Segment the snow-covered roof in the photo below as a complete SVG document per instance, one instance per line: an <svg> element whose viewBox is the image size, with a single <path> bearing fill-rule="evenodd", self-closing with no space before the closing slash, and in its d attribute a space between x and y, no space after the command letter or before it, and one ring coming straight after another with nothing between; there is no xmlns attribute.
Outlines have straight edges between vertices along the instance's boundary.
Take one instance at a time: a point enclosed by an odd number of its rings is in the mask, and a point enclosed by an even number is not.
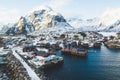
<svg viewBox="0 0 120 80"><path fill-rule="evenodd" d="M42 48L37 48L39 47L35 48L39 51L49 52L48 51L48 49Z"/></svg>
<svg viewBox="0 0 120 80"><path fill-rule="evenodd" d="M58 56L52 55L47 57L43 60L48 61L52 60L50 59L55 59L59 57L56 57Z"/></svg>

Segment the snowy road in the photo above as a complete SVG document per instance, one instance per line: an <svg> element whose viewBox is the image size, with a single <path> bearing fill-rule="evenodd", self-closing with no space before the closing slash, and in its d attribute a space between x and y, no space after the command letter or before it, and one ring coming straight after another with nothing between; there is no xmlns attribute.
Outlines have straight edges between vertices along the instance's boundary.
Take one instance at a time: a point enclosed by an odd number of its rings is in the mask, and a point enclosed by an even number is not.
<svg viewBox="0 0 120 80"><path fill-rule="evenodd" d="M31 78L31 80L41 80L36 73L32 70L30 66L28 66L28 64L14 51L18 49L19 48L13 48L12 51L13 51L13 55L22 63L24 67L27 71L29 75Z"/></svg>

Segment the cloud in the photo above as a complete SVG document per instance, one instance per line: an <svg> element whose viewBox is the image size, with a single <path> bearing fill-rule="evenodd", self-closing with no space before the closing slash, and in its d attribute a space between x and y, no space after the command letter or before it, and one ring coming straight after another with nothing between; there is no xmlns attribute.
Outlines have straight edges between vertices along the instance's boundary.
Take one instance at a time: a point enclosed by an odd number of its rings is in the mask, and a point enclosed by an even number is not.
<svg viewBox="0 0 120 80"><path fill-rule="evenodd" d="M0 8L0 16L1 20L0 18L0 23L4 23L5 24L9 23L13 23L17 21L20 16L20 14L19 10L15 9L10 9L4 8Z"/></svg>
<svg viewBox="0 0 120 80"><path fill-rule="evenodd" d="M44 7L45 6L51 7L55 11L62 14L64 17L68 17L71 16L73 13L72 14L70 9L69 6L71 6L72 3L73 2L73 0L48 0L43 2L40 6L37 6L35 7L31 10L28 12L28 15L30 12L33 12L35 10L39 9L42 6ZM70 14L71 13L71 14Z"/></svg>
<svg viewBox="0 0 120 80"><path fill-rule="evenodd" d="M48 1L43 1L43 3L42 4L35 7L28 12L29 14L29 12L33 12L35 10L40 8L41 7L47 6L51 7L54 11L57 11L61 13L60 10L62 9L63 11L63 7L65 10L64 6L66 6L72 1L74 0L46 0Z"/></svg>
<svg viewBox="0 0 120 80"><path fill-rule="evenodd" d="M60 13L63 13L61 14L65 17L67 17L71 16L70 12L71 14L71 10L69 8L74 0L50 0L50 2L48 4L52 9Z"/></svg>
<svg viewBox="0 0 120 80"><path fill-rule="evenodd" d="M55 9L56 9L60 8L69 4L72 0L50 0L49 6L50 6Z"/></svg>

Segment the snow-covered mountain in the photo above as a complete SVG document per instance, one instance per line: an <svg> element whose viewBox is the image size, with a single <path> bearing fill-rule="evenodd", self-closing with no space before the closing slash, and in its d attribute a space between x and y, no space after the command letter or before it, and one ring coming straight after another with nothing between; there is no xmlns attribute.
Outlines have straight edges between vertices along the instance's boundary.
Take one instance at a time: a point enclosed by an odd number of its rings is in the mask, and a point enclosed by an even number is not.
<svg viewBox="0 0 120 80"><path fill-rule="evenodd" d="M40 7L38 9L34 10L32 10L26 17L28 20L29 21L32 23L35 29L36 30L45 28L56 27L61 27L70 26L66 21L64 18L61 14L54 11L49 7L47 5L46 7L44 6Z"/></svg>
<svg viewBox="0 0 120 80"><path fill-rule="evenodd" d="M120 31L120 8L110 8L112 9L107 9L103 14L95 18L91 19L84 20L82 19L76 18L72 18L68 19L68 21L73 27L78 28L80 29L78 30L85 31Z"/></svg>
<svg viewBox="0 0 120 80"><path fill-rule="evenodd" d="M120 8L111 8L107 9L104 13L97 17L99 18L101 23L106 24L104 25L109 26L113 24L118 20L120 19Z"/></svg>
<svg viewBox="0 0 120 80"><path fill-rule="evenodd" d="M35 31L33 30L38 30L48 28L59 27L57 28L61 27L65 28L66 27L71 27L66 21L62 15L61 14L54 11L49 7L47 6L43 6L39 7L29 12L26 16L21 18L18 22L17 25L19 29L19 31L21 31L25 32L25 30L27 34L28 33Z"/></svg>
<svg viewBox="0 0 120 80"><path fill-rule="evenodd" d="M79 30L84 31L96 31L97 30L96 27L99 23L98 23L96 18L94 19L88 19L86 20L74 18L70 18L69 20L68 18L68 23L75 28L79 28Z"/></svg>
<svg viewBox="0 0 120 80"><path fill-rule="evenodd" d="M116 32L119 32L120 30L120 20L117 20L115 23L105 28L104 31L109 31L114 32L112 31Z"/></svg>
<svg viewBox="0 0 120 80"><path fill-rule="evenodd" d="M56 12L49 7L47 6L42 6L37 8L36 8L32 10L25 16L23 16L14 24L0 25L0 34L5 34L3 33L10 34L21 34L21 33L25 34L33 32L37 30L45 29L48 28L47 30L51 28L52 28L51 30L65 31L66 29L66 31L70 29L77 28L75 31L77 30L82 31L120 31L120 8L112 8L107 10L102 14L99 16L92 19L88 19L86 20L79 18L69 18L66 22L66 20L61 14Z"/></svg>
<svg viewBox="0 0 120 80"><path fill-rule="evenodd" d="M10 29L5 32L8 34L16 34L14 33L18 34L22 33L26 34L32 32L36 30L48 28L59 27L57 28L61 27L60 28L62 27L63 28L67 27L71 28L71 26L69 25L61 14L54 11L49 7L47 6L42 6L40 7L35 9L29 12L26 16L22 17L11 27L7 26L9 27L5 27L8 29L8 28ZM3 30L2 28L1 30ZM4 29L4 26L3 27Z"/></svg>

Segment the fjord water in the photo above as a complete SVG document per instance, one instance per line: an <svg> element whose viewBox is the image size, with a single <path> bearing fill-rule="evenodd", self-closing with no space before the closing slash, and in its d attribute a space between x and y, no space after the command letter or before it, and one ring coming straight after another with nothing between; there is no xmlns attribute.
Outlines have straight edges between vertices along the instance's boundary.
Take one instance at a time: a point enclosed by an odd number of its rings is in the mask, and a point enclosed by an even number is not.
<svg viewBox="0 0 120 80"><path fill-rule="evenodd" d="M64 57L64 61L63 65L59 66L60 67L55 67L52 69L46 70L43 75L46 77L45 80L120 80L120 50L111 50L107 48L104 46L102 46L101 49L90 49L88 52L88 54L86 58L72 57L73 56L62 55L60 51L57 52L57 55L59 55L63 57Z"/></svg>

